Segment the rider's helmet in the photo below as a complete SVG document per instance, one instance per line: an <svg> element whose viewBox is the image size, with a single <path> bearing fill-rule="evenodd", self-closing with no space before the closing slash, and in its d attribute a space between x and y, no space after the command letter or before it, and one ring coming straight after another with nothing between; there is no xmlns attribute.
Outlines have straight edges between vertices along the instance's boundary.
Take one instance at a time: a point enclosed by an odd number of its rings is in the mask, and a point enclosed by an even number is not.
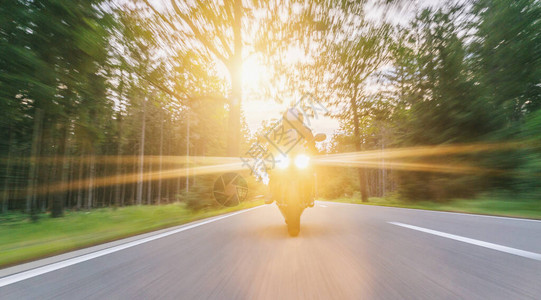
<svg viewBox="0 0 541 300"><path fill-rule="evenodd" d="M300 122L302 125L304 121L304 117L302 113L297 108L293 107L289 109L284 113L284 119L293 123Z"/></svg>

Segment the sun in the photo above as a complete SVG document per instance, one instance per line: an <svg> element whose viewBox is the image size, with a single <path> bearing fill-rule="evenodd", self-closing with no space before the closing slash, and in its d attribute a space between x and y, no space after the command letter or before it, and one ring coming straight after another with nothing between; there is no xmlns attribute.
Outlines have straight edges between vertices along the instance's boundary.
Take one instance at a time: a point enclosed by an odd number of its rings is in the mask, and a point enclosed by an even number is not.
<svg viewBox="0 0 541 300"><path fill-rule="evenodd" d="M243 85L244 91L257 91L263 89L269 82L269 75L267 67L259 62L255 57L250 57L243 62L242 71Z"/></svg>

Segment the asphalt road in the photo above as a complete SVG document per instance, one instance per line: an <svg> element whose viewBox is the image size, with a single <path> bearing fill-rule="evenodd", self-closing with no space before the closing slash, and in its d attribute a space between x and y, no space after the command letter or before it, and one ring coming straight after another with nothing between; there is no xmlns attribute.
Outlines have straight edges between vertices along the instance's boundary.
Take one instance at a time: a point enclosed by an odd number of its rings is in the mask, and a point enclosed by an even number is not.
<svg viewBox="0 0 541 300"><path fill-rule="evenodd" d="M300 236L296 238L289 237L283 220L276 206L265 206L200 225L176 228L178 232L119 250L90 259L85 255L76 263L57 264L57 270L39 269L10 277L0 278L0 299L7 299L293 299L534 299L541 299L541 222L537 221L347 204L320 202L303 214ZM5 285L11 277L13 283Z"/></svg>

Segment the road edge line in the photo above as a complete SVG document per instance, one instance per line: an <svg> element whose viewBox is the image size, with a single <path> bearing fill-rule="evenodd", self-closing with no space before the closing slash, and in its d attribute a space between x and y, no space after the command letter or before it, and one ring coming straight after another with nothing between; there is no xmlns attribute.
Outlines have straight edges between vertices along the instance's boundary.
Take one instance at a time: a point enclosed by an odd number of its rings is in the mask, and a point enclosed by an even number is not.
<svg viewBox="0 0 541 300"><path fill-rule="evenodd" d="M347 205L365 206L374 207L379 207L397 209L411 210L425 212L429 213L431 212L435 213L448 214L462 215L465 216L480 217L511 220L514 221L525 221L541 223L541 219L524 218L518 217L503 216L482 214L475 213L471 213L448 211L435 210L416 208L403 207L395 206L391 206L372 204L354 203L340 202L321 200L315 200L317 201L331 203Z"/></svg>
<svg viewBox="0 0 541 300"><path fill-rule="evenodd" d="M227 214L206 219L182 225L178 228L122 244L78 256L57 262L34 268L28 270L5 276L0 278L0 288L8 285L28 279L57 270L109 254L116 252L142 244L158 239L207 224L214 222L263 207L262 205L238 211Z"/></svg>

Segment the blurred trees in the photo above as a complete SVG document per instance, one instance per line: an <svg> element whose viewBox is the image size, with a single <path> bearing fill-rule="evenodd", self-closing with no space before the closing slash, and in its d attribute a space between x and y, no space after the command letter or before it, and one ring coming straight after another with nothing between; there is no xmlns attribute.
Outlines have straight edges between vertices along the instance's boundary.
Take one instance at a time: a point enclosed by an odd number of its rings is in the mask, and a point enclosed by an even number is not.
<svg viewBox="0 0 541 300"><path fill-rule="evenodd" d="M541 75L539 71L541 61L539 33L541 4L535 1L487 1L479 0L463 5L447 5L438 9L424 9L406 26L396 25L392 43L388 42L391 64L380 68L369 78L359 96L363 101L362 128L369 134L361 142L363 149L382 149L384 144L395 147L430 146L476 143L502 144L510 141L521 140L525 149L512 149L492 153L473 153L450 156L430 157L412 157L399 162L437 165L454 164L504 171L496 176L488 171L475 174L453 174L412 171L389 170L401 195L412 200L426 199L431 200L458 197L471 197L480 192L514 188L515 195L531 195L540 192L538 185L533 184L533 178L538 178L539 171L533 171L538 161L537 145L538 135L534 133L539 105ZM342 134L353 137L349 139L335 137L334 150L341 144L356 143L356 120L345 118L342 123ZM346 106L343 100L340 116L355 114L356 110ZM370 187L370 195L378 195L388 182L382 181L380 188ZM362 57L362 53L348 54L348 59L356 60ZM344 53L346 47L338 43L337 50L329 53ZM377 171L368 176L368 181L377 182ZM385 34L377 34L378 38L383 39ZM364 48L371 44L364 40ZM376 85L375 91L368 90ZM348 92L356 92L351 87Z"/></svg>
<svg viewBox="0 0 541 300"><path fill-rule="evenodd" d="M220 1L182 1L174 0L166 1L159 7L147 0L141 0L145 7L159 20L160 25L155 31L173 48L183 49L208 62L218 64L227 70L226 101L228 112L227 142L228 156L241 156L240 147L242 143L241 105L243 97L243 65L247 58L254 55L263 48L269 52L273 52L277 49L269 49L269 46L292 42L290 34L294 32L288 25L296 23L291 18L302 13L302 6L307 4L296 0L288 1L244 1L240 0Z"/></svg>
<svg viewBox="0 0 541 300"><path fill-rule="evenodd" d="M211 62L189 50L175 48L172 56L163 55L164 40L154 33L159 21L135 5L114 6L104 1L15 1L3 2L0 6L0 70L1 158L2 174L1 211L23 209L29 212L50 211L53 217L61 216L65 207L77 209L116 205L161 203L174 201L188 185L196 184L195 179L185 182L176 177L162 178L162 172L187 166L186 160L173 156L184 156L188 151L193 155L225 155L227 110L224 106L225 90ZM190 122L190 139L186 134Z"/></svg>
<svg viewBox="0 0 541 300"><path fill-rule="evenodd" d="M226 1L222 3L211 1L196 1L191 3L172 0L165 5L174 13L162 13L146 0L144 2L157 18L158 16L163 21L165 36L169 35L168 42L179 47L194 52L195 56L211 59L215 59L228 69L231 90L228 103L229 111L228 152L230 156L238 156L241 135L240 108L242 97L242 70L244 41L243 36L243 31L247 30L244 20L250 13L240 0Z"/></svg>
<svg viewBox="0 0 541 300"><path fill-rule="evenodd" d="M109 15L100 13L96 8L104 1L77 1L66 3L59 1L13 1L2 5L2 19L6 24L2 26L1 41L6 52L2 54L2 78L1 83L2 101L12 112L4 118L8 123L2 123L2 132L10 137L3 137L3 141L11 139L4 151L13 153L13 147L18 147L17 154L26 149L30 151L25 159L28 163L28 192L26 196L26 209L35 211L36 188L44 183L60 183L67 180L68 164L66 158L71 152L70 133L79 123L91 118L97 123L112 110L106 106L106 91L107 53L106 46L108 42L106 34L110 21ZM48 205L52 208L52 216L62 216L62 195L53 191L47 192ZM14 172L19 176L24 177L19 166L6 172L5 185L12 186L9 182ZM41 156L49 157L46 164L42 164L35 159ZM102 133L98 130L94 130L95 136ZM10 159L8 165L14 162Z"/></svg>
<svg viewBox="0 0 541 300"><path fill-rule="evenodd" d="M476 79L485 101L491 104L492 108L501 111L497 121L504 126L510 126L512 121L518 121L529 113L541 107L541 88L540 84L541 73L540 69L541 65L541 40L540 31L541 5L539 1L529 0L522 0L510 2L498 0L492 1L480 0L473 3L473 12L479 20L471 47L473 68L475 71Z"/></svg>
<svg viewBox="0 0 541 300"><path fill-rule="evenodd" d="M507 171L507 175L490 179L491 188L511 191L515 195L524 195L534 199L540 194L539 171L532 167L539 164L539 136L538 117L541 106L541 34L541 2L529 0L512 2L479 0L474 2L472 14L477 15L476 30L471 46L473 75L482 101L488 104L489 116L493 121L494 130L487 139L494 141L518 139L523 140L524 149L488 155L484 160L484 165L497 166Z"/></svg>
<svg viewBox="0 0 541 300"><path fill-rule="evenodd" d="M391 32L390 26L386 24L380 25L371 24L365 20L361 20L359 26L358 33L352 32L344 32L355 38L340 42L336 47L338 48L334 66L335 76L335 80L332 86L333 92L343 100L337 103L347 108L339 116L342 120L350 125L353 129L353 134L355 149L357 152L363 150L363 145L367 143L365 131L360 128L367 129L367 119L371 117L371 121L375 121L374 110L365 103L369 101L367 93L362 90L368 87L367 81L369 77L386 63L389 59L388 51L391 40L390 37ZM362 168L358 168L359 183L362 201L367 201L368 195L366 176L366 171Z"/></svg>
<svg viewBox="0 0 541 300"><path fill-rule="evenodd" d="M408 146L425 145L438 145L456 143L468 143L479 141L492 129L493 121L488 114L489 110L488 104L482 101L473 81L469 77L468 63L466 56L465 38L462 34L466 29L467 24L459 19L465 17L465 12L462 6L454 6L436 11L425 10L419 14L411 24L410 33L405 36L411 48L403 51L416 54L411 68L399 75L415 80L398 92L405 98L397 97L398 102L407 107L406 115L407 119L401 123L399 131L403 137L400 145ZM471 179L461 180L465 175L433 174L414 172L401 172L398 177L403 186L402 193L410 199L425 198L429 199L467 196L471 190L468 185L479 186L479 182ZM451 158L428 159L422 157L411 161L438 164L446 163ZM472 163L464 158L454 157L455 162Z"/></svg>
<svg viewBox="0 0 541 300"><path fill-rule="evenodd" d="M412 157L399 162L381 159L375 166L343 172L329 166L319 180L334 189L324 193L328 198L360 191L362 199L396 190L410 199L442 199L472 196L479 192L503 189L522 195L539 193L539 112L541 108L541 4L534 0L481 0L418 11L414 19L406 25L395 25L367 18L367 1L171 1L159 6L145 0L116 3L107 1L3 0L0 7L0 210L50 211L55 218L62 215L64 208L84 208L172 202L183 194L195 199L192 192L205 190L209 178L163 177L168 172L196 163L184 156L221 156L239 153L239 147L250 146L240 107L242 96L242 65L249 56L267 63L271 82L259 92L280 102L309 92L332 107L342 127L331 143L330 152L348 152L406 147L478 143L502 143L520 139L528 149L510 149L496 153L471 153L458 156ZM393 168L397 163L466 165L505 171L505 175L431 173ZM380 0L375 4L396 3L406 6L409 2Z"/></svg>

